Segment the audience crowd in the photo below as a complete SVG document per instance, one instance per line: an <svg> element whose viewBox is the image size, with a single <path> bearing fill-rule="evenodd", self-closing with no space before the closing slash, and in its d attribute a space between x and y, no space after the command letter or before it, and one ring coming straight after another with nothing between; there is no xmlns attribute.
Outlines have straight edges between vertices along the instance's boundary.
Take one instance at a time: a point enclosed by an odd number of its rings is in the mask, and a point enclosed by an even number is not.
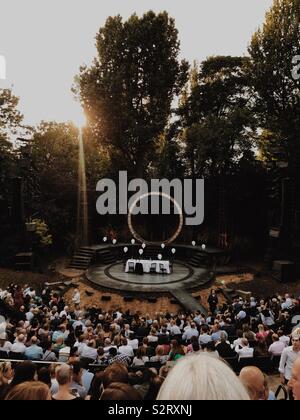
<svg viewBox="0 0 300 420"><path fill-rule="evenodd" d="M147 314L119 310L107 312L94 307L88 308L81 305L80 292L75 289L72 306L68 306L61 295L47 287L40 293L29 286L12 285L5 290L0 290L0 315L4 321L0 325L0 400L36 399L41 400L197 400L212 399L219 400L276 399L276 395L269 390L267 377L263 372L266 365L272 365L280 374L282 383L289 392L289 399L300 399L300 300L288 295L282 296L276 295L262 299L236 297L231 303L220 305L216 292L212 291L208 301L210 309L209 313L158 313L153 317Z"/></svg>

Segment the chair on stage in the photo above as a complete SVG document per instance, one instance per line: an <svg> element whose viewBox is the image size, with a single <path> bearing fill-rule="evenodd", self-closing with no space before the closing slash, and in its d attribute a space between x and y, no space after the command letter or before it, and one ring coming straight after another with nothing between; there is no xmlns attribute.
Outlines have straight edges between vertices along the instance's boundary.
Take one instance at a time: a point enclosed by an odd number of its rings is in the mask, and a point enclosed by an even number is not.
<svg viewBox="0 0 300 420"><path fill-rule="evenodd" d="M167 270L164 265L165 264L160 263L159 266L159 270L160 274L167 274Z"/></svg>
<svg viewBox="0 0 300 420"><path fill-rule="evenodd" d="M155 263L151 263L150 268L150 273L156 273L157 268L157 264Z"/></svg>
<svg viewBox="0 0 300 420"><path fill-rule="evenodd" d="M135 272L135 266L134 262L129 262L128 265L128 271L131 272Z"/></svg>
<svg viewBox="0 0 300 420"><path fill-rule="evenodd" d="M143 264L141 263L136 263L135 268L135 270L134 270L136 274L141 275L145 274L144 273Z"/></svg>

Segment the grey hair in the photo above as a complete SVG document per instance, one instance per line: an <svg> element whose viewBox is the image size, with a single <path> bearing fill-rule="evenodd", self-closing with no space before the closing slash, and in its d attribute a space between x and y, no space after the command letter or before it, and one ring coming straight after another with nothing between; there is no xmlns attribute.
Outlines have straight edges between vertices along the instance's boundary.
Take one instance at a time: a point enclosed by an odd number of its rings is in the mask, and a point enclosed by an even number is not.
<svg viewBox="0 0 300 420"><path fill-rule="evenodd" d="M157 400L250 400L249 395L239 379L225 362L203 354L197 354L182 358L175 366L168 375L159 392Z"/></svg>

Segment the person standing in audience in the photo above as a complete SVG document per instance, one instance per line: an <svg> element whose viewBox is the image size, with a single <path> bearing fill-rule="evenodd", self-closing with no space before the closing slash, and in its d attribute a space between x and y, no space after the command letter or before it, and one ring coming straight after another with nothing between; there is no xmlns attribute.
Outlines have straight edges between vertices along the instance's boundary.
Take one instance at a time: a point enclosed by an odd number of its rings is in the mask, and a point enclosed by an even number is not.
<svg viewBox="0 0 300 420"><path fill-rule="evenodd" d="M280 363L279 367L279 371L281 375L281 380L283 384L287 384L291 378L292 374L292 368L294 363L296 359L300 357L300 335L296 334L292 336L292 346L286 347L283 351L281 355Z"/></svg>
<svg viewBox="0 0 300 420"><path fill-rule="evenodd" d="M215 290L213 289L212 289L208 298L208 302L211 314L215 314L219 301Z"/></svg>

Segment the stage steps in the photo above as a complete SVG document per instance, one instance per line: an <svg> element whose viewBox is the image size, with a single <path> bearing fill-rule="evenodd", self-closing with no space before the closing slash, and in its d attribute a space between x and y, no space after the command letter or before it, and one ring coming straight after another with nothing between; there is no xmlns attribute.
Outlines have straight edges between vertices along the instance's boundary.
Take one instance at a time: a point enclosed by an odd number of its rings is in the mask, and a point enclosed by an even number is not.
<svg viewBox="0 0 300 420"><path fill-rule="evenodd" d="M118 254L115 249L105 248L106 249L98 250L97 253L97 262L98 262L104 265L108 265L112 264L117 261L118 257Z"/></svg>
<svg viewBox="0 0 300 420"><path fill-rule="evenodd" d="M207 316L207 312L206 308L202 305L188 292L185 289L181 288L179 289L173 289L171 292L174 297L183 306L185 310L194 312L196 311L200 311Z"/></svg>
<svg viewBox="0 0 300 420"><path fill-rule="evenodd" d="M197 251L192 257L189 261L189 264L193 267L197 267L195 268L201 267L205 267L207 262L207 258L206 254L201 251Z"/></svg>
<svg viewBox="0 0 300 420"><path fill-rule="evenodd" d="M70 268L81 270L86 270L89 266L91 262L95 255L95 251L91 248L87 247L80 247L75 253L69 265L69 269Z"/></svg>

